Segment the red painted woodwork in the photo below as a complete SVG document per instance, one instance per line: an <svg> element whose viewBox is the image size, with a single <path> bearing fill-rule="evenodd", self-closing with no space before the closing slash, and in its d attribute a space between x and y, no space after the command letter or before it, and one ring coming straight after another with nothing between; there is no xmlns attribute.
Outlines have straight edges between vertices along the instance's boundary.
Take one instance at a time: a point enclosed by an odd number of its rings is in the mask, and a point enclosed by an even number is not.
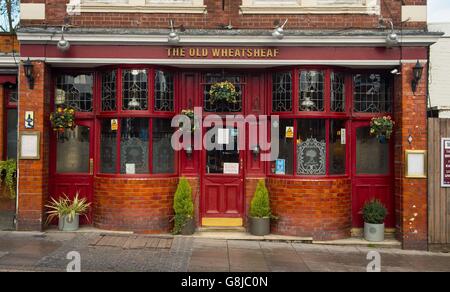
<svg viewBox="0 0 450 292"><path fill-rule="evenodd" d="M369 121L362 121L360 122L354 122L352 128L352 180L352 223L353 227L360 228L364 226L363 218L360 212L366 201L373 199L379 199L386 207L389 213L385 222L387 228L395 228L394 196L393 173L393 142L390 140L389 155L389 173L385 174L373 175L357 174L356 167L356 130L361 127L369 127ZM374 155L368 159L374 160L381 158Z"/></svg>
<svg viewBox="0 0 450 292"><path fill-rule="evenodd" d="M51 173L50 177L51 181L50 188L50 196L56 199L65 193L71 200L78 191L80 198L87 198L87 202L93 202L93 172L89 171L86 173L57 173L56 168L57 147L56 146L56 135L53 133L51 140L51 162L50 169ZM81 120L76 122L79 126L90 127L90 154L88 159L94 159L94 150L95 138L94 124L92 120ZM85 216L80 217L80 224L92 224L92 207L87 217L87 220Z"/></svg>

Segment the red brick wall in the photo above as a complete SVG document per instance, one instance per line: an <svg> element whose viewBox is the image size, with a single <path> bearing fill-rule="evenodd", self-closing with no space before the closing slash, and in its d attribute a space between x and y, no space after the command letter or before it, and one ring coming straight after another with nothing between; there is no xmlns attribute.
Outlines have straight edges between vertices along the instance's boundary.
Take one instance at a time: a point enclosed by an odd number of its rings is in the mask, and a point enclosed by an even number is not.
<svg viewBox="0 0 450 292"><path fill-rule="evenodd" d="M170 232L172 225L170 222L173 211L173 199L179 178L159 178L139 179L119 178L95 177L94 182L94 195L93 212L94 226L102 229L132 231L144 233L166 233Z"/></svg>
<svg viewBox="0 0 450 292"><path fill-rule="evenodd" d="M224 10L222 6L222 1L214 0L204 0L207 7L208 14L167 14L105 13L83 13L79 16L72 16L72 24L81 27L101 27L105 28L118 27L149 28L167 28L170 19L174 19L177 24L182 24L188 28L217 29L222 24L228 24L230 19L236 29L255 28L266 29L273 28L273 20L289 19L287 29L334 29L351 28L355 29L364 28L376 29L379 17L374 15L348 14L320 15L311 14L291 15L240 15L239 10L242 0L227 0ZM46 13L47 19L43 21L35 21L23 20L21 26L40 25L62 25L66 8L66 0L22 0L22 3L37 2L46 3ZM396 26L400 26L401 18L401 0L383 0L381 6L382 16L386 18L392 18ZM425 23L408 23L404 26L424 29L426 27ZM404 1L406 5L421 5L426 4L426 0L414 1Z"/></svg>
<svg viewBox="0 0 450 292"><path fill-rule="evenodd" d="M427 239L428 235L427 216L428 209L427 204L427 179L415 179L405 178L405 150L427 150L427 104L426 100L427 82L427 72L424 70L421 81L415 94L414 95L411 88L412 68L415 64L404 64L402 67L402 75L395 79L396 91L395 120L397 123L396 127L395 174L395 191L397 235L399 240L401 240L405 249L427 249ZM414 140L411 145L407 142L410 132Z"/></svg>
<svg viewBox="0 0 450 292"><path fill-rule="evenodd" d="M350 237L351 225L351 179L307 180L272 178L268 178L267 183L270 194L272 208L274 215L279 217L277 221L274 221L272 228L273 233L286 235L311 237L315 240L330 240Z"/></svg>
<svg viewBox="0 0 450 292"><path fill-rule="evenodd" d="M0 53L6 53L19 52L19 43L17 39L17 36L13 35L8 35L10 34L4 35L0 34Z"/></svg>
<svg viewBox="0 0 450 292"><path fill-rule="evenodd" d="M34 69L35 85L33 90L29 90L27 79L25 78L22 65L20 66L19 73L19 89L20 93L18 118L25 116L25 111L34 111L35 121L33 131L37 131L41 133L40 148L40 160L19 160L18 166L19 176L18 181L19 185L18 192L18 230L42 230L44 214L44 206L47 202L48 196L49 135L50 131L48 121L50 109L49 103L50 99L51 73L48 67L42 61L37 61L32 63L34 64ZM30 131L25 129L24 123L19 123L19 132L23 132Z"/></svg>

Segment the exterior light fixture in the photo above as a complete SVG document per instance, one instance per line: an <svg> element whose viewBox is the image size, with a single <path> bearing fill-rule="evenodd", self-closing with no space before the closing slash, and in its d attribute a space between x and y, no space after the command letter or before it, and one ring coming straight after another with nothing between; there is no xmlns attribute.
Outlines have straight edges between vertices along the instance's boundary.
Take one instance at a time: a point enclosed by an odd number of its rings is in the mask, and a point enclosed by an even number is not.
<svg viewBox="0 0 450 292"><path fill-rule="evenodd" d="M30 61L29 57L23 64L24 73L26 78L27 78L29 89L33 89L34 87L34 74L33 70L34 64Z"/></svg>
<svg viewBox="0 0 450 292"><path fill-rule="evenodd" d="M399 69L396 68L392 70L391 71L390 73L394 75L401 75L401 73Z"/></svg>
<svg viewBox="0 0 450 292"><path fill-rule="evenodd" d="M389 24L391 29L390 33L386 36L386 47L388 47L389 48L397 45L399 41L398 35L396 34L394 30L394 26L392 20L384 18L381 18L379 21L380 26L383 26L384 28L384 24L387 23Z"/></svg>
<svg viewBox="0 0 450 292"><path fill-rule="evenodd" d="M418 84L422 77L423 70L424 68L422 64L421 65L418 59L417 62L415 66L413 68L413 78L411 82L411 85L413 93L415 93L417 89Z"/></svg>
<svg viewBox="0 0 450 292"><path fill-rule="evenodd" d="M279 40L282 40L284 37L284 28L288 21L288 19L286 19L284 23L281 25L279 25L273 30L272 35L275 38Z"/></svg>
<svg viewBox="0 0 450 292"><path fill-rule="evenodd" d="M57 44L57 48L62 52L65 52L69 50L70 48L70 44L64 37L64 31L66 27L64 26L63 25L62 30L61 39L59 40Z"/></svg>
<svg viewBox="0 0 450 292"><path fill-rule="evenodd" d="M169 44L175 45L179 43L180 42L180 38L178 33L177 33L175 29L173 20L170 20L170 28L171 30L169 34L168 39Z"/></svg>
<svg viewBox="0 0 450 292"><path fill-rule="evenodd" d="M410 133L407 139L408 143L411 145L413 141L413 138L411 134Z"/></svg>
<svg viewBox="0 0 450 292"><path fill-rule="evenodd" d="M252 152L255 160L257 159L259 154L260 154L260 149L259 145L255 145L252 149Z"/></svg>

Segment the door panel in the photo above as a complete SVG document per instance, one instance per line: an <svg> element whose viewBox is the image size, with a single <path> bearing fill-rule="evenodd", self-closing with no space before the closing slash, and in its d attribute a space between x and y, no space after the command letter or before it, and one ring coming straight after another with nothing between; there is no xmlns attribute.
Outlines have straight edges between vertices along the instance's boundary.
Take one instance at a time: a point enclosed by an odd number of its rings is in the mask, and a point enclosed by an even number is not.
<svg viewBox="0 0 450 292"><path fill-rule="evenodd" d="M93 152L94 130L92 121L77 121L77 127L73 130L67 130L62 134L54 135L52 143L51 168L52 175L51 177L50 196L56 199L65 194L72 199L78 193L80 198L86 198L88 202L93 202ZM88 213L88 218L80 217L80 224L90 224L92 221L92 214Z"/></svg>
<svg viewBox="0 0 450 292"><path fill-rule="evenodd" d="M361 228L364 224L360 211L364 207L365 202L374 198L379 200L385 205L388 210L389 214L385 221L386 227L391 228L395 227L394 193L393 184L393 165L392 161L393 153L392 140L387 144L383 144L379 143L375 136L369 134L370 129L369 122L355 122L352 131L354 137L352 143L353 167L352 190L352 215L353 227Z"/></svg>

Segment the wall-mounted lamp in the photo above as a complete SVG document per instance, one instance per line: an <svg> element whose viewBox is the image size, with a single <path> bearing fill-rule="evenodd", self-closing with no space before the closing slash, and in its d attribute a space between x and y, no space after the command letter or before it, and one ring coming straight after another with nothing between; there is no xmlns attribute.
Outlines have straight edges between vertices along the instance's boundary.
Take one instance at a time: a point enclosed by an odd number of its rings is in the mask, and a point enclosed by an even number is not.
<svg viewBox="0 0 450 292"><path fill-rule="evenodd" d="M422 77L423 70L424 68L422 64L421 65L418 59L417 62L415 66L413 68L413 78L411 82L411 85L413 93L415 93L417 89L418 84Z"/></svg>
<svg viewBox="0 0 450 292"><path fill-rule="evenodd" d="M255 160L257 159L259 154L260 154L260 149L259 145L255 145L252 149L252 152Z"/></svg>
<svg viewBox="0 0 450 292"><path fill-rule="evenodd" d="M385 27L385 24L389 24L391 29L390 33L386 36L386 47L390 48L398 44L399 40L398 36L395 32L393 23L391 19L381 18L379 20L379 24L380 26Z"/></svg>
<svg viewBox="0 0 450 292"><path fill-rule="evenodd" d="M286 19L284 23L281 25L277 25L275 29L273 30L272 35L275 38L279 40L283 39L284 37L284 28L288 21L288 19Z"/></svg>
<svg viewBox="0 0 450 292"><path fill-rule="evenodd" d="M170 20L170 28L171 30L169 34L168 39L169 44L175 45L179 43L180 39L179 35L176 31L175 29L173 20Z"/></svg>
<svg viewBox="0 0 450 292"><path fill-rule="evenodd" d="M186 152L186 156L189 158L191 158L193 153L193 150L191 145L187 145L189 146L186 146L185 150Z"/></svg>
<svg viewBox="0 0 450 292"><path fill-rule="evenodd" d="M411 145L413 141L413 137L412 137L411 133L410 133L407 139L408 143Z"/></svg>
<svg viewBox="0 0 450 292"><path fill-rule="evenodd" d="M66 39L65 41L64 35L64 31L66 28L65 24L63 27L62 25L62 31L61 38L58 42L57 44L57 48L62 52L65 52L69 50L70 48L70 44Z"/></svg>
<svg viewBox="0 0 450 292"><path fill-rule="evenodd" d="M26 78L27 78L29 89L34 89L34 71L33 69L34 65L30 60L29 57L23 64L24 73Z"/></svg>

